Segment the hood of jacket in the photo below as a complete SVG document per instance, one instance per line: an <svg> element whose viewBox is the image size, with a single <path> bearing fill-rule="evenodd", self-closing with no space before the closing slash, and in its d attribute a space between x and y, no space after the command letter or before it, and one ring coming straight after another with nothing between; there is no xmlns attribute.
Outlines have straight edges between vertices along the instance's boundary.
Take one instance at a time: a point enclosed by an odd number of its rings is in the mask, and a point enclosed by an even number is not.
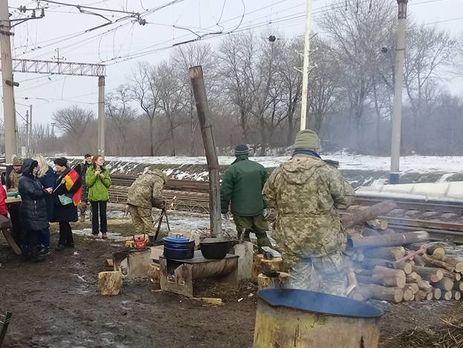
<svg viewBox="0 0 463 348"><path fill-rule="evenodd" d="M150 169L145 171L144 175L152 175L160 177L163 180L164 184L167 182L167 176L161 171L157 169Z"/></svg>
<svg viewBox="0 0 463 348"><path fill-rule="evenodd" d="M26 159L23 161L22 168L22 175L29 177L33 177L33 173L32 172L33 168L37 166L38 164L38 162L32 159Z"/></svg>
<svg viewBox="0 0 463 348"><path fill-rule="evenodd" d="M299 184L303 184L307 182L314 174L319 168L326 166L325 162L319 158L314 157L310 156L293 156L291 159L282 165L282 174L286 181L290 183Z"/></svg>

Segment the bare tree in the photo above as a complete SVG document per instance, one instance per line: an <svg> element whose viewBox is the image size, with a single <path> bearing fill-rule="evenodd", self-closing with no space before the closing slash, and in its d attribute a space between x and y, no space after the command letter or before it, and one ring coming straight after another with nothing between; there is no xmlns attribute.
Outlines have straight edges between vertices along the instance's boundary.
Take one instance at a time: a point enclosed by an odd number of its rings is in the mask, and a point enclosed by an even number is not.
<svg viewBox="0 0 463 348"><path fill-rule="evenodd" d="M57 128L62 131L65 138L69 140L69 144L70 148L74 150L79 147L87 128L94 117L94 113L91 111L83 109L77 105L57 110L52 117L53 122L55 122Z"/></svg>
<svg viewBox="0 0 463 348"><path fill-rule="evenodd" d="M140 63L131 83L130 88L133 100L137 102L140 107L143 111L149 122L150 156L154 156L155 152L155 145L153 132L154 130L154 120L159 107L160 99L160 93L156 86L156 81L155 68L147 63Z"/></svg>

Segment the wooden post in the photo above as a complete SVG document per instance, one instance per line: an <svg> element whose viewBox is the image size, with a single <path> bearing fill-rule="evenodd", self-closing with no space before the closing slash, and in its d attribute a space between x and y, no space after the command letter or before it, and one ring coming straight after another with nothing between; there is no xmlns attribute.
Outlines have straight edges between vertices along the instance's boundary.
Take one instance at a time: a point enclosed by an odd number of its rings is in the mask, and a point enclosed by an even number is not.
<svg viewBox="0 0 463 348"><path fill-rule="evenodd" d="M219 236L222 234L221 223L220 190L219 165L212 130L212 126L209 120L209 111L204 83L202 68L201 66L197 66L189 68L189 74L196 103L197 113L200 125L201 125L201 130L209 172L209 191L210 189L209 200L211 232L211 236Z"/></svg>

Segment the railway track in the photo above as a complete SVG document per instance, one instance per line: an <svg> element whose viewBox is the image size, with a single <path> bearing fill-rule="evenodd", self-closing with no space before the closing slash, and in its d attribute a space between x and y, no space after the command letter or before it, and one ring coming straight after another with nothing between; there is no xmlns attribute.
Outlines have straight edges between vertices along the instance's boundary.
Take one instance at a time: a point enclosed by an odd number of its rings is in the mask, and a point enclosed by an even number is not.
<svg viewBox="0 0 463 348"><path fill-rule="evenodd" d="M390 227L399 231L425 230L430 233L432 238L438 240L450 240L459 243L463 243L463 203L458 202L432 201L423 201L415 199L394 199L398 208L380 218L387 220ZM169 203L171 209L203 213L209 213L208 182L169 179L164 192L164 196ZM111 190L111 201L118 203L125 203L127 195L127 188L134 181L135 177L114 175L113 180L113 186ZM372 205L384 200L384 198L358 195L354 204L359 205Z"/></svg>

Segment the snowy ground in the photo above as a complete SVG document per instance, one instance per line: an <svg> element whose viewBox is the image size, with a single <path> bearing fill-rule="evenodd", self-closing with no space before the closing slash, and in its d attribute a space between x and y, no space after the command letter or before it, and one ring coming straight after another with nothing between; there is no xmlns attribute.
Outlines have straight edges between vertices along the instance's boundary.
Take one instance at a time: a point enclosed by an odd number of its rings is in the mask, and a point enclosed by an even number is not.
<svg viewBox="0 0 463 348"><path fill-rule="evenodd" d="M421 173L437 172L456 173L463 171L463 156L405 156L401 158L400 167L402 173L414 172ZM322 154L323 158L339 161L341 170L360 170L383 171L388 171L390 167L390 158L360 155L355 155L344 153L333 153L331 154ZM187 157L183 156L171 157L164 156L152 157L125 157L107 156L105 160L113 162L121 162L147 164L178 165L206 165L206 157ZM287 156L268 156L264 157L251 157L266 167L276 167L290 157ZM219 163L222 165L229 165L235 158L231 156L219 156ZM74 156L70 156L70 158L79 158Z"/></svg>

